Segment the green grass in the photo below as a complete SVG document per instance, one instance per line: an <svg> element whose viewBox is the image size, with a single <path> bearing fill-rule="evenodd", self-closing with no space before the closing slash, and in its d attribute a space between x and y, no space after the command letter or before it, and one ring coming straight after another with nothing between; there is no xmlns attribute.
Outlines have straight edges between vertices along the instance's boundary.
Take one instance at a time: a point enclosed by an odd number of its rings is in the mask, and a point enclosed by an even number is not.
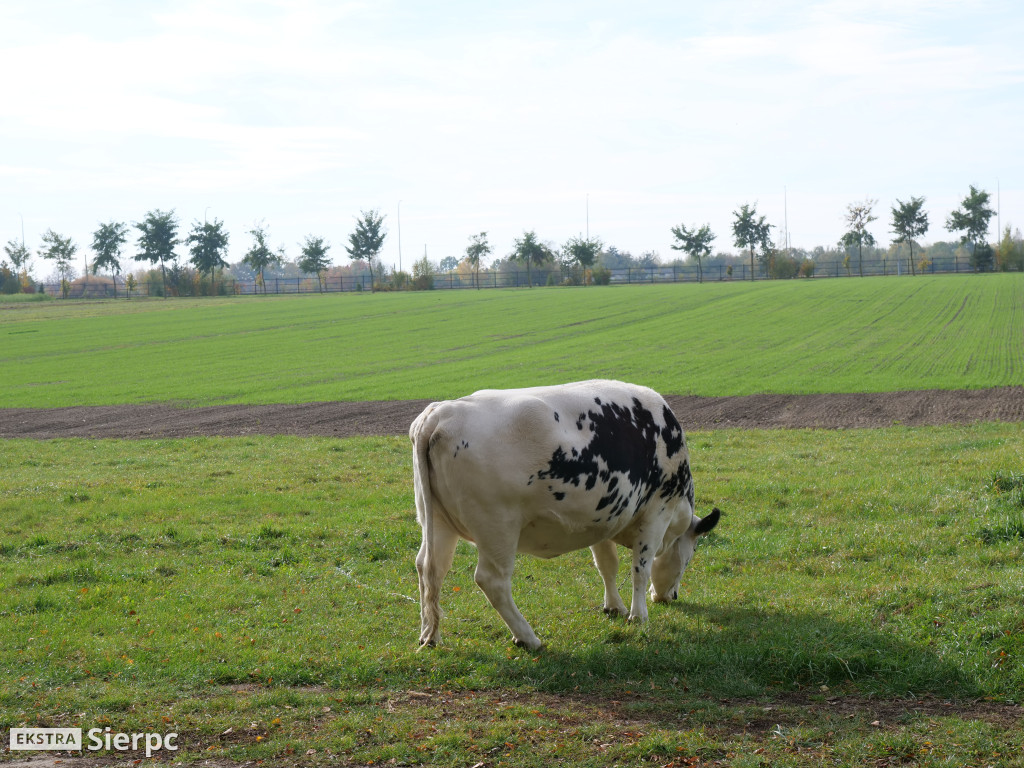
<svg viewBox="0 0 1024 768"><path fill-rule="evenodd" d="M0 294L0 304L18 304L51 301L54 299L47 294L34 293L30 294L19 293L15 294Z"/></svg>
<svg viewBox="0 0 1024 768"><path fill-rule="evenodd" d="M798 393L967 388L1019 384L1024 377L1024 274L884 279L478 291L122 302L50 302L4 306L0 311L0 406L38 407L176 401L188 404L293 402L455 397L483 387L523 386L598 377L618 378L645 384L667 394L735 395L762 392Z"/></svg>
<svg viewBox="0 0 1024 768"><path fill-rule="evenodd" d="M521 608L549 646L533 654L510 646L508 631L473 583L474 552L462 543L443 593L445 645L417 654L418 612L414 559L420 536L414 519L408 441L401 439L210 438L174 441L0 441L0 664L0 729L22 725L110 727L117 731L178 731L184 759L253 760L290 764L571 765L732 763L736 765L1019 764L1020 713L1000 704L1024 697L1024 624L1021 619L1024 542L1007 524L1022 512L1024 424L982 426L846 431L722 431L690 434L699 508L720 505L727 514L696 555L676 604L652 607L650 624L640 628L602 615L600 581L585 551L549 561L520 558L514 590Z"/></svg>

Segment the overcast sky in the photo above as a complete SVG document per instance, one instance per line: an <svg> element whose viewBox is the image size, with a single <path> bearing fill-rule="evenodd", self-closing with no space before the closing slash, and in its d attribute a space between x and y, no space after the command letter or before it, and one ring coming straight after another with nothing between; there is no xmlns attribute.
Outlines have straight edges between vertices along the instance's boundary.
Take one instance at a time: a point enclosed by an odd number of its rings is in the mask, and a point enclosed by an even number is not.
<svg viewBox="0 0 1024 768"><path fill-rule="evenodd" d="M260 219L293 259L305 234L325 236L336 264L348 263L344 245L361 210L378 208L386 217L385 264L401 260L406 269L426 250L432 260L463 254L470 235L487 230L497 256L508 254L514 238L528 229L556 245L587 230L623 250L672 258L670 226L710 223L719 249L732 251L731 214L742 203L753 204L797 246L833 245L843 233L843 214L848 203L878 198L873 234L887 244L893 200L925 195L932 226L924 242L952 238L941 225L973 184L999 196L1002 223L1024 226L1024 6L1019 0L841 0L814 2L524 0L513 2L323 1L4 0L0 13L0 240L21 239L35 252L47 227L74 238L84 251L101 221L137 222L151 209L176 210L184 232L203 217L223 220L231 236L230 261L238 261L252 242L247 232Z"/></svg>

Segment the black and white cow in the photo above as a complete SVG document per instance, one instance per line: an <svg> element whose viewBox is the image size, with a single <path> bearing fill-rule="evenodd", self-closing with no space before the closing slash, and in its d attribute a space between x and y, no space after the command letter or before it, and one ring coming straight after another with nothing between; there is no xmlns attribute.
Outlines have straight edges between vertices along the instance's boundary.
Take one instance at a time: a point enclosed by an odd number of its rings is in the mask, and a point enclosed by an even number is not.
<svg viewBox="0 0 1024 768"><path fill-rule="evenodd" d="M647 620L646 592L649 582L654 601L675 600L682 575L692 556L698 536L712 530L720 518L718 508L702 519L694 515L694 491L684 432L663 398L648 388L615 381L595 380L556 386L509 390L483 390L458 400L432 403L411 424L417 516L424 535L417 559L421 608L421 645L432 645L440 641L440 584L450 568L459 537L474 543L479 551L475 580L512 632L515 643L534 650L542 644L511 598L511 580L517 551L548 558L589 546L604 583L604 611L625 614L625 606L617 591L618 544L633 551L631 622Z"/></svg>

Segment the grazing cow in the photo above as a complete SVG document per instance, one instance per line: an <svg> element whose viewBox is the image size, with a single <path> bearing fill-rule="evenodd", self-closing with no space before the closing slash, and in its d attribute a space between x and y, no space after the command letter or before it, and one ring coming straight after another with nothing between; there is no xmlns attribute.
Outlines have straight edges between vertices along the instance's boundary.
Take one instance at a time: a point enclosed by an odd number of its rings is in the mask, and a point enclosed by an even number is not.
<svg viewBox="0 0 1024 768"><path fill-rule="evenodd" d="M702 519L694 515L694 491L683 430L662 397L648 388L615 381L594 380L557 386L507 390L483 390L457 400L432 403L411 423L416 507L424 538L417 557L421 611L421 645L434 645L440 640L440 586L452 563L459 537L475 544L479 552L475 580L510 629L515 643L534 650L543 645L512 600L511 583L516 551L548 558L589 546L604 583L604 612L623 615L627 611L615 585L618 567L617 543L633 551L631 621L647 621L647 583L656 602L676 599L681 576L693 554L697 537L713 529L721 515L718 509Z"/></svg>

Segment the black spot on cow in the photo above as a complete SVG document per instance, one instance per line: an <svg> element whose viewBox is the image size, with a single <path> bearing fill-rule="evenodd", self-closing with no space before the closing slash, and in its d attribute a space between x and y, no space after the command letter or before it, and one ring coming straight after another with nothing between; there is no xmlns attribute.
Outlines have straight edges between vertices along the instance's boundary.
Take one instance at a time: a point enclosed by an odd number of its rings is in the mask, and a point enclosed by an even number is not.
<svg viewBox="0 0 1024 768"><path fill-rule="evenodd" d="M686 446L683 431L677 420L667 405L663 407L663 419L665 424L662 430L662 439L665 441L667 457L671 458Z"/></svg>
<svg viewBox="0 0 1024 768"><path fill-rule="evenodd" d="M564 499L566 494L563 492L554 492L553 495L555 499L560 501Z"/></svg>
<svg viewBox="0 0 1024 768"><path fill-rule="evenodd" d="M683 460L680 464L675 472L669 476L662 487L660 495L661 499L668 499L685 496L689 501L692 508L694 501L694 489L691 471L687 460Z"/></svg>
<svg viewBox="0 0 1024 768"><path fill-rule="evenodd" d="M597 505L599 511L610 507L610 520L632 507L634 512L648 502L664 481L664 473L658 459L658 441L663 438L664 428L656 424L653 414L644 407L637 398L633 398L632 407L617 403L601 403L599 409L578 416L577 427L581 430L584 421L589 419L592 436L586 447L569 455L561 446L555 449L546 468L537 472L538 478L559 480L592 491L599 479L608 485ZM625 488L619 488L618 479L612 475L625 475L627 482Z"/></svg>
<svg viewBox="0 0 1024 768"><path fill-rule="evenodd" d="M560 420L560 416L558 412L554 412L554 418L556 422L559 422Z"/></svg>

